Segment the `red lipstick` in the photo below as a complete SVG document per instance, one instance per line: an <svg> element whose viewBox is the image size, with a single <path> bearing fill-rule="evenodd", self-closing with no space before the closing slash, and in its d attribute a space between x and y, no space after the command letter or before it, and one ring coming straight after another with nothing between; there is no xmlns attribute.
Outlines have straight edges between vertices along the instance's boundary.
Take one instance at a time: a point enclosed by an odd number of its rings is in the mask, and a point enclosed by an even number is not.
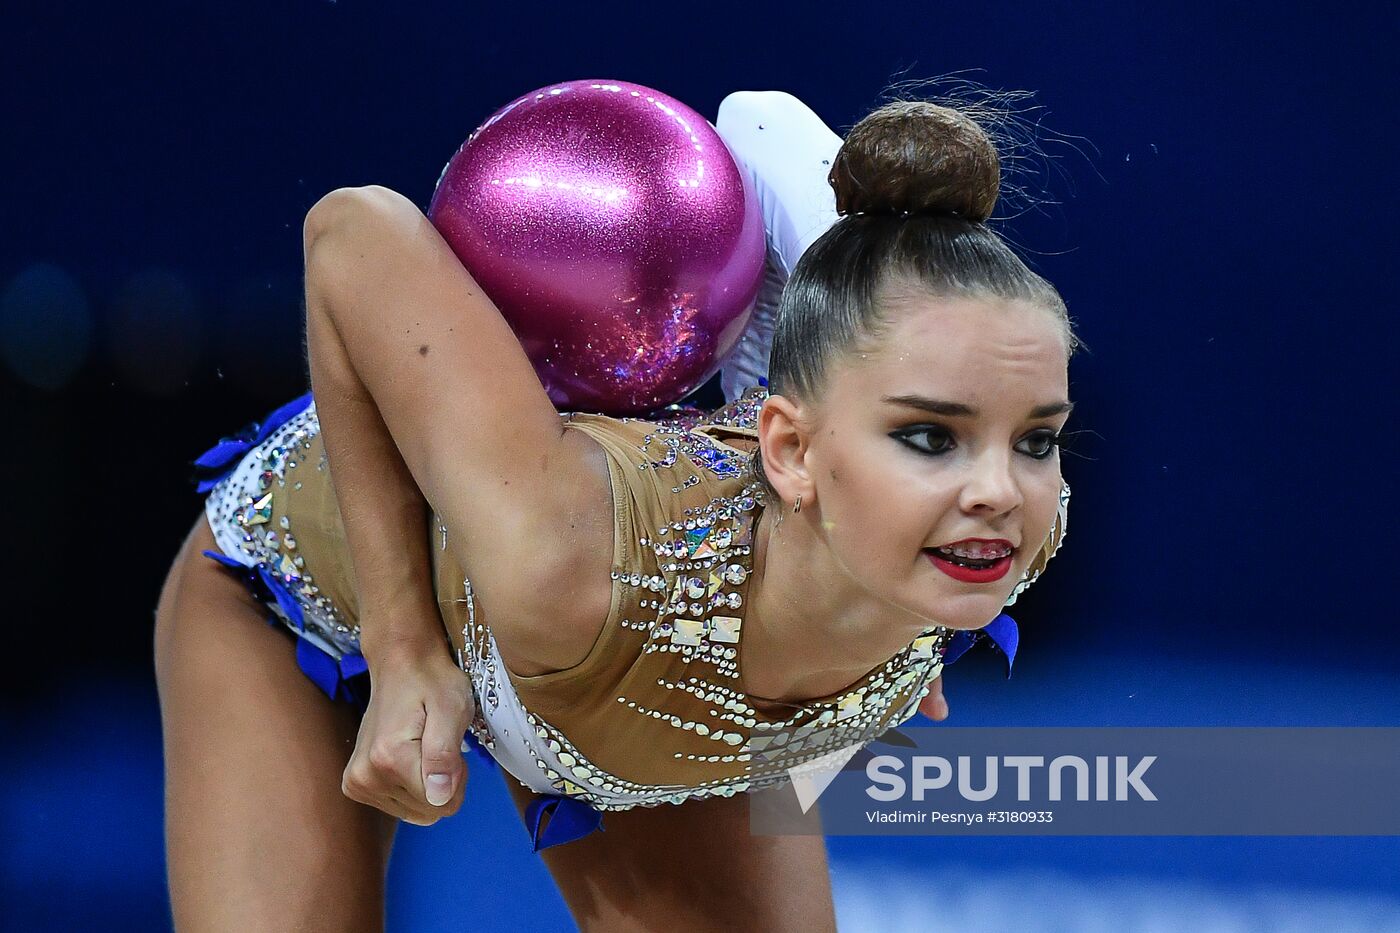
<svg viewBox="0 0 1400 933"><path fill-rule="evenodd" d="M1011 567L1014 551L1009 540L970 538L934 549L925 549L923 552L937 568L949 576L961 582L975 584L990 583L1002 579ZM979 553L994 550L1005 553L998 557L978 559L955 554L954 549Z"/></svg>

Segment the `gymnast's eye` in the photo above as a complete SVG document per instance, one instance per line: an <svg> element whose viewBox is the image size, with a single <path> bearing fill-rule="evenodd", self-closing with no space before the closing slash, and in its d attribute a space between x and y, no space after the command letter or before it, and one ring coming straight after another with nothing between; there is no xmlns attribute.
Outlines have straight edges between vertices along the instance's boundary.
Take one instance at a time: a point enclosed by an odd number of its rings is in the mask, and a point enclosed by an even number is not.
<svg viewBox="0 0 1400 933"><path fill-rule="evenodd" d="M1049 458L1060 443L1060 436L1052 431L1047 430L1036 432L1030 435L1017 445L1018 450L1037 460L1044 460Z"/></svg>
<svg viewBox="0 0 1400 933"><path fill-rule="evenodd" d="M939 426L921 426L895 433L891 435L897 439L906 446L926 456L936 456L944 454L952 450L954 446L951 433ZM918 437L926 438L926 445L911 442L911 438Z"/></svg>

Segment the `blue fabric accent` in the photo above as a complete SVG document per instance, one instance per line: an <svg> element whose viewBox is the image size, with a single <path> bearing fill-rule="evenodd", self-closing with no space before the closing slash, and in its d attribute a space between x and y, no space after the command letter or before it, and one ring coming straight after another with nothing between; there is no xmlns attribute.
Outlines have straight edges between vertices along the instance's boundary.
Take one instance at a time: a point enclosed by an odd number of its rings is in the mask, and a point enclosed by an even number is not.
<svg viewBox="0 0 1400 933"><path fill-rule="evenodd" d="M289 620L295 625L298 631L305 631L305 619L301 604L287 588L281 579L263 563L259 563L256 568L264 587L275 600L278 606Z"/></svg>
<svg viewBox="0 0 1400 933"><path fill-rule="evenodd" d="M538 852L546 848L571 842L597 831L603 831L601 812L578 800L558 795L541 794L535 797L527 806L526 815L531 832L533 851ZM541 829L542 821L546 815L552 816L547 824Z"/></svg>
<svg viewBox="0 0 1400 933"><path fill-rule="evenodd" d="M212 559L221 564L229 568L244 571L251 573L252 568L218 551L210 550L203 550L202 555Z"/></svg>
<svg viewBox="0 0 1400 933"><path fill-rule="evenodd" d="M1004 656L1006 664L1006 677L1010 677L1015 655L1019 644L1019 632L1017 624L1009 615L1002 613L981 630L971 631L957 631L950 640L943 656L944 665L953 664L976 643L984 639L990 641Z"/></svg>
<svg viewBox="0 0 1400 933"><path fill-rule="evenodd" d="M346 702L356 706L363 713L369 703L369 683L367 663L361 653L348 653L338 660L306 638L297 637L297 666L333 701ZM206 550L201 553L230 569L239 572L255 598L264 604L275 602L300 631L305 631L305 620L301 605L278 577L263 564L250 567L218 551ZM268 623L280 629L284 624L273 614L269 615Z"/></svg>
<svg viewBox="0 0 1400 933"><path fill-rule="evenodd" d="M265 441L279 428L306 409L312 401L312 393L307 393L273 411L263 421L249 424L232 436L221 438L219 442L193 461L198 493L206 493L231 472L247 452Z"/></svg>
<svg viewBox="0 0 1400 933"><path fill-rule="evenodd" d="M220 552L205 549L202 554L229 568L243 572L256 595L265 601L270 600L274 601L290 621L297 627L298 631L305 631L305 618L301 604L288 588L285 582L263 562L250 567Z"/></svg>
<svg viewBox="0 0 1400 933"><path fill-rule="evenodd" d="M346 654L338 661L330 654L306 638L298 638L296 658L300 668L330 699L357 705L363 700L367 703L367 697L352 685L352 679L367 674L367 664L360 653Z"/></svg>
<svg viewBox="0 0 1400 933"><path fill-rule="evenodd" d="M1019 630L1017 624L1009 615L1002 613L982 630L984 634L1005 657L1007 677L1010 677L1012 667L1019 643Z"/></svg>
<svg viewBox="0 0 1400 933"><path fill-rule="evenodd" d="M344 655L340 660L339 664L342 676L345 680L368 673L367 663L362 654L358 653Z"/></svg>

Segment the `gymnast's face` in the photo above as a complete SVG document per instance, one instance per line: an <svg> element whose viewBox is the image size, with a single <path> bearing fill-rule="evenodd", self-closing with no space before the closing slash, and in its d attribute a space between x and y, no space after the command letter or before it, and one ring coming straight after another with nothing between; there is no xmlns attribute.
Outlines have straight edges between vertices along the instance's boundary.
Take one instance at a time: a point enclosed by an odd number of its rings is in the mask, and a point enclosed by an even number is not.
<svg viewBox="0 0 1400 933"><path fill-rule="evenodd" d="M825 539L835 563L870 594L920 618L956 629L978 629L993 620L1051 533L1062 479L1056 436L1068 418L1067 349L1058 320L1047 311L1021 303L890 292L886 299L893 324L875 347L854 354L850 365L834 366L804 457Z"/></svg>

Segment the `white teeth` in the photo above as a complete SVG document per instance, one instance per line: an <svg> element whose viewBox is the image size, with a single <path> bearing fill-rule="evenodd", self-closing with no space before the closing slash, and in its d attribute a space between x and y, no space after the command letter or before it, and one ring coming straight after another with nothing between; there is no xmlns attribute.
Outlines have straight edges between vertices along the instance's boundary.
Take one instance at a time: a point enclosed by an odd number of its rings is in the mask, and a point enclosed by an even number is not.
<svg viewBox="0 0 1400 933"><path fill-rule="evenodd" d="M966 545L961 544L938 549L960 557L977 560L995 560L1003 558L1011 553L1011 548L1002 544L974 544Z"/></svg>

